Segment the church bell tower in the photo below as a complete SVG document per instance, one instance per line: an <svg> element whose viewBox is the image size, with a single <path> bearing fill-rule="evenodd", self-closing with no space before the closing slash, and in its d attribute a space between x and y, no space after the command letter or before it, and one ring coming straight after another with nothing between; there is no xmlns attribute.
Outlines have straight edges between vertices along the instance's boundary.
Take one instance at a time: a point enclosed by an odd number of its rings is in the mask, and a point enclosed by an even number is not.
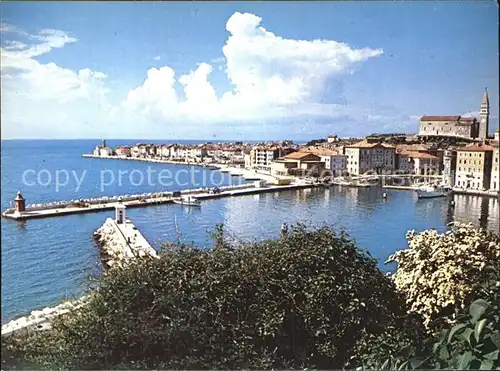
<svg viewBox="0 0 500 371"><path fill-rule="evenodd" d="M487 90L485 87L485 92L484 92L480 108L480 121L479 128L478 139L484 140L488 138L488 133L489 127L488 129L489 121L489 99Z"/></svg>

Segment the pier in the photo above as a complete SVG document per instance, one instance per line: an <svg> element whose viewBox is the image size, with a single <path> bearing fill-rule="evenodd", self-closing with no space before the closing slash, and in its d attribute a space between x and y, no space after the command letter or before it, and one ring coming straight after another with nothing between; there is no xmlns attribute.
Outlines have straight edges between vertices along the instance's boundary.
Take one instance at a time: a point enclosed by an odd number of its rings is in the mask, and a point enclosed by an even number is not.
<svg viewBox="0 0 500 371"><path fill-rule="evenodd" d="M137 195L128 195L87 199L82 200L60 201L23 207L9 208L2 213L2 217L15 220L22 220L70 215L105 211L114 209L118 205L123 205L129 208L150 206L173 203L174 199L174 192L157 192L155 193L145 193ZM298 184L257 186L253 183L239 185L218 187L220 191L219 193L210 192L210 188L203 188L179 191L179 195L191 195L201 200L273 192L315 187L311 184ZM17 205L21 201L15 201Z"/></svg>
<svg viewBox="0 0 500 371"><path fill-rule="evenodd" d="M115 209L116 213L115 219L107 218L103 225L94 232L94 237L101 252L101 263L104 270L105 271L112 267L123 267L126 263L136 259L142 259L148 257L155 258L159 258L156 252L142 234L126 216L125 207L119 204ZM19 334L25 334L34 331L43 331L51 328L52 321L58 317L77 310L85 305L89 299L89 295L84 295L78 299L64 302L54 307L49 307L39 310L34 310L28 315L10 321L2 325L1 332L1 337Z"/></svg>

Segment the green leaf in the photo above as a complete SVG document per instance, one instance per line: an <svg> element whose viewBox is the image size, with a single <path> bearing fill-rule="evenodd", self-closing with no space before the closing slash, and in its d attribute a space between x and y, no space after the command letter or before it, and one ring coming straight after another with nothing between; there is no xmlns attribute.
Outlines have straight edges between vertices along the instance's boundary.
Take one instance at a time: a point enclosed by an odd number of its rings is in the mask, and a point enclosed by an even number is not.
<svg viewBox="0 0 500 371"><path fill-rule="evenodd" d="M482 370L492 370L494 362L491 360L483 360L479 369Z"/></svg>
<svg viewBox="0 0 500 371"><path fill-rule="evenodd" d="M486 301L482 299L478 299L471 304L469 308L469 312L472 318L472 323L475 323L482 315L489 305Z"/></svg>
<svg viewBox="0 0 500 371"><path fill-rule="evenodd" d="M439 351L439 358L444 361L448 361L448 360L450 357L450 355L446 346L443 346Z"/></svg>
<svg viewBox="0 0 500 371"><path fill-rule="evenodd" d="M387 359L382 365L380 368L381 369L386 369L386 368L388 365L390 361L390 359Z"/></svg>
<svg viewBox="0 0 500 371"><path fill-rule="evenodd" d="M455 333L466 327L466 325L464 324L459 324L455 326L450 330L450 332L448 338L448 343L452 341L451 340Z"/></svg>
<svg viewBox="0 0 500 371"><path fill-rule="evenodd" d="M408 364L408 361L406 361L402 363L397 370L405 370Z"/></svg>
<svg viewBox="0 0 500 371"><path fill-rule="evenodd" d="M411 368L413 369L417 369L424 364L427 359L428 358L418 357L412 357L414 358L410 359Z"/></svg>
<svg viewBox="0 0 500 371"><path fill-rule="evenodd" d="M458 335L461 338L465 340L471 345L471 336L474 331L473 330L469 328L465 328L465 330Z"/></svg>
<svg viewBox="0 0 500 371"><path fill-rule="evenodd" d="M498 350L497 350L490 353L483 355L483 359L484 358L488 360L492 360L494 361L498 360L499 355L500 351Z"/></svg>
<svg viewBox="0 0 500 371"><path fill-rule="evenodd" d="M440 343L444 342L448 333L448 330L445 329L440 332L439 343Z"/></svg>
<svg viewBox="0 0 500 371"><path fill-rule="evenodd" d="M495 332L491 334L491 340L495 345L498 350L500 350L500 334L499 332Z"/></svg>
<svg viewBox="0 0 500 371"><path fill-rule="evenodd" d="M469 365L472 359L472 353L471 351L467 351L459 356L458 359L458 369L466 369Z"/></svg>
<svg viewBox="0 0 500 371"><path fill-rule="evenodd" d="M481 333L487 321L487 319L485 318L476 323L474 331L474 336L477 342L479 342L479 339L481 335Z"/></svg>

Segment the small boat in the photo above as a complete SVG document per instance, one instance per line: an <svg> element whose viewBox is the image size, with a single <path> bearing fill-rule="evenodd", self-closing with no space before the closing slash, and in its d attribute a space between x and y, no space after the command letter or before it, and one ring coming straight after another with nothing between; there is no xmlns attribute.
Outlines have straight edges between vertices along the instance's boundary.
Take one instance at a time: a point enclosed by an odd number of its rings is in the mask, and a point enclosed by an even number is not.
<svg viewBox="0 0 500 371"><path fill-rule="evenodd" d="M419 199L426 198L433 198L444 197L449 196L452 192L451 193L451 188L446 186L423 186L419 188L414 191Z"/></svg>
<svg viewBox="0 0 500 371"><path fill-rule="evenodd" d="M180 196L182 197L173 200L174 203L187 206L201 206L201 204L200 200L193 196Z"/></svg>

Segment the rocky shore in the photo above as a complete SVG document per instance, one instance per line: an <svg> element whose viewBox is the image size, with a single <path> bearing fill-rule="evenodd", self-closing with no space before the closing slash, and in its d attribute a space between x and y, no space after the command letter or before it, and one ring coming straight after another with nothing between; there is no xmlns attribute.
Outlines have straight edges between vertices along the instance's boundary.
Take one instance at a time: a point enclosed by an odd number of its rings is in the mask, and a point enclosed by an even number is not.
<svg viewBox="0 0 500 371"><path fill-rule="evenodd" d="M19 318L2 325L1 334L3 336L9 336L15 333L19 334L22 332L45 330L50 329L52 320L61 315L69 313L81 307L88 300L88 296L84 296L74 301L67 301L54 307L49 307L39 310L35 310L30 313L30 315Z"/></svg>

